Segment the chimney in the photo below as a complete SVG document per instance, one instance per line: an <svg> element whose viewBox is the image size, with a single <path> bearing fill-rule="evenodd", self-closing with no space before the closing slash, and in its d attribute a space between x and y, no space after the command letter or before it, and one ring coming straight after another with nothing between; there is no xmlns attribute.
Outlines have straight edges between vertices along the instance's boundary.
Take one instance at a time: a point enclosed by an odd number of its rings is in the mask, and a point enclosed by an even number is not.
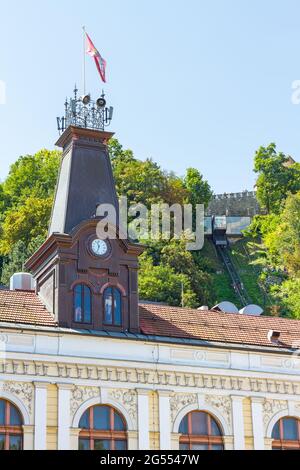
<svg viewBox="0 0 300 470"><path fill-rule="evenodd" d="M10 290L13 291L21 290L22 291L34 291L35 289L35 282L32 275L28 273L15 273L10 279Z"/></svg>

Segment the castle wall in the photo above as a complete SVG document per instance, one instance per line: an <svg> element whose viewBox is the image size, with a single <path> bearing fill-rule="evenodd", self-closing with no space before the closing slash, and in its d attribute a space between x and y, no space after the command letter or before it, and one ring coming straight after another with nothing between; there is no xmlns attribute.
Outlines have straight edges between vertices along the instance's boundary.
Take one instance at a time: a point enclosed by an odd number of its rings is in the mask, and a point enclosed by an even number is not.
<svg viewBox="0 0 300 470"><path fill-rule="evenodd" d="M262 212L257 201L255 192L250 192L246 191L241 193L232 193L217 195L215 195L209 205L207 211L207 215L221 215L247 217L252 217Z"/></svg>

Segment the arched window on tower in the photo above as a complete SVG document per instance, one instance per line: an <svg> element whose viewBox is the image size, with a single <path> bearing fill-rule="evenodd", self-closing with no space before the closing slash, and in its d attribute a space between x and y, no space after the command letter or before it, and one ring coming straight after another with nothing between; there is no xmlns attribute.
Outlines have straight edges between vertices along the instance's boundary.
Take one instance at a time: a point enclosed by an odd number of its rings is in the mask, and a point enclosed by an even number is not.
<svg viewBox="0 0 300 470"><path fill-rule="evenodd" d="M221 429L215 419L208 413L201 411L193 411L184 417L180 424L179 431L181 435L180 440L180 450L224 450L224 446Z"/></svg>
<svg viewBox="0 0 300 470"><path fill-rule="evenodd" d="M124 419L113 407L100 405L89 408L83 415L79 424L80 431L79 438L79 450L127 450L127 427Z"/></svg>
<svg viewBox="0 0 300 470"><path fill-rule="evenodd" d="M104 325L111 326L118 326L118 327L122 326L122 300L120 290L114 287L108 287L104 292Z"/></svg>
<svg viewBox="0 0 300 470"><path fill-rule="evenodd" d="M6 400L0 399L0 450L22 450L23 446L23 430L22 426L23 424L21 415L19 411L13 404Z"/></svg>
<svg viewBox="0 0 300 470"><path fill-rule="evenodd" d="M91 307L91 291L89 287L83 284L77 284L74 289L74 322L79 323L90 324L92 320Z"/></svg>
<svg viewBox="0 0 300 470"><path fill-rule="evenodd" d="M272 448L274 450L300 450L300 420L296 418L290 417L286 417L279 420L275 425L273 429L272 436L273 441Z"/></svg>

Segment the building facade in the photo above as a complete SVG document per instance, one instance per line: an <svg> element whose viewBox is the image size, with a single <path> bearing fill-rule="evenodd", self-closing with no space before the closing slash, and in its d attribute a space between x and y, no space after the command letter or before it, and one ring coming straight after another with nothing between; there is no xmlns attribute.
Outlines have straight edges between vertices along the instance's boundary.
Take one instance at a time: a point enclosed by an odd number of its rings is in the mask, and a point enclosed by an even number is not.
<svg viewBox="0 0 300 470"><path fill-rule="evenodd" d="M26 264L35 281L35 290L24 289L22 275L12 280L11 290L0 290L0 449L49 450L85 449L140 450L233 450L300 448L300 361L298 357L300 334L300 321L170 307L153 303L141 303L138 294L138 257L144 248L121 237L117 226L115 239L103 241L97 235L97 224L103 220L97 210L100 203L110 203L115 207L118 221L118 205L106 143L112 135L102 131L71 126L64 132L58 143L63 149L61 168L48 239Z"/></svg>

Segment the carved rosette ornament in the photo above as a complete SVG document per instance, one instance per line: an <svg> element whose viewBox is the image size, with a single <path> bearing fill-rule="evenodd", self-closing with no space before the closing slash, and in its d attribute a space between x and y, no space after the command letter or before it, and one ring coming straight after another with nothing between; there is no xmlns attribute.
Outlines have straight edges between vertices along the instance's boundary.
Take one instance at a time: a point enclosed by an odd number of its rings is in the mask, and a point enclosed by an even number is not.
<svg viewBox="0 0 300 470"><path fill-rule="evenodd" d="M100 402L100 391L98 387L75 386L72 390L70 408L71 417L73 417L80 406L87 401L94 398L99 398L99 404Z"/></svg>
<svg viewBox="0 0 300 470"><path fill-rule="evenodd" d="M1 388L4 392L14 395L21 401L26 408L31 418L32 418L34 409L33 405L34 395L34 388L31 383L11 382L3 382Z"/></svg>
<svg viewBox="0 0 300 470"><path fill-rule="evenodd" d="M263 418L265 429L267 429L269 423L273 417L275 415L281 411L287 410L286 411L288 415L288 402L285 400L265 400L263 407Z"/></svg>
<svg viewBox="0 0 300 470"><path fill-rule="evenodd" d="M135 390L121 389L114 389L108 391L108 396L114 401L118 403L125 408L132 420L135 428L137 427L137 393Z"/></svg>
<svg viewBox="0 0 300 470"><path fill-rule="evenodd" d="M171 416L172 424L173 424L177 416L181 410L187 406L197 404L198 400L197 394L175 394L171 397L170 402Z"/></svg>

